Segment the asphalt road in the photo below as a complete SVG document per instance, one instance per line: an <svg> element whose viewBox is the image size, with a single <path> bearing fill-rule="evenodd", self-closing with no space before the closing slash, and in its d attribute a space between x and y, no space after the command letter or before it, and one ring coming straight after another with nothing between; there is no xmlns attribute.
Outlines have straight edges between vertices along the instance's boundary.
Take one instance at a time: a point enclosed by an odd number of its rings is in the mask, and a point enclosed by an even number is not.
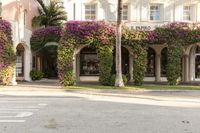
<svg viewBox="0 0 200 133"><path fill-rule="evenodd" d="M190 100L181 100L175 101L171 100L139 99L98 96L92 96L88 95L83 97L69 96L55 97L57 96L45 97L32 97L0 96L0 133L200 133L200 101Z"/></svg>

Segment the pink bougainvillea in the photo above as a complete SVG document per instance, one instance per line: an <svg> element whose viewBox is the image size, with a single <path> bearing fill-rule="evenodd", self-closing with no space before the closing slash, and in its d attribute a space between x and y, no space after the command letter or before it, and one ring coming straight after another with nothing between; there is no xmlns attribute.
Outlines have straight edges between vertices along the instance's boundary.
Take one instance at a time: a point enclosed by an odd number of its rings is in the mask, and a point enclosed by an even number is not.
<svg viewBox="0 0 200 133"><path fill-rule="evenodd" d="M31 38L31 47L33 51L35 51L43 47L46 43L51 42L59 42L62 32L62 29L60 27L54 26L50 26L48 27L42 28L37 30L33 32L33 34Z"/></svg>
<svg viewBox="0 0 200 133"><path fill-rule="evenodd" d="M11 27L10 23L4 20L0 20L0 84L4 84L6 85L10 83L12 79L14 70L15 55L14 52L11 33Z"/></svg>
<svg viewBox="0 0 200 133"><path fill-rule="evenodd" d="M70 21L66 23L64 31L66 32L66 37L69 38L74 38L76 42L89 43L95 38L97 40L98 40L105 45L109 45L112 43L111 41L115 35L115 28L107 23L103 21L95 22L97 21Z"/></svg>

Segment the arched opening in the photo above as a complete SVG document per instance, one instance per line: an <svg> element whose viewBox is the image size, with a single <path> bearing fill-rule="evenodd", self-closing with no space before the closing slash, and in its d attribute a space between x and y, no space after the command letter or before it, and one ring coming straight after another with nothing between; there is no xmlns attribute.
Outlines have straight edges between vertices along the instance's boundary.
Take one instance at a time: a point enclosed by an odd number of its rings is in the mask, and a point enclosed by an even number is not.
<svg viewBox="0 0 200 133"><path fill-rule="evenodd" d="M83 48L80 52L80 76L98 76L99 74L99 61L96 50L95 48L87 46L88 47Z"/></svg>
<svg viewBox="0 0 200 133"><path fill-rule="evenodd" d="M58 74L57 65L57 47L59 46L55 45L48 45L44 47L35 53L34 52L33 59L33 69L40 71L44 73L44 78L53 79L57 79L58 75L57 72Z"/></svg>
<svg viewBox="0 0 200 133"><path fill-rule="evenodd" d="M24 80L24 60L25 56L24 58L25 54L25 49L23 45L21 44L19 44L16 48L16 77L18 78L15 78L19 81Z"/></svg>
<svg viewBox="0 0 200 133"><path fill-rule="evenodd" d="M122 63L122 74L126 75L129 79L130 78L129 71L129 51L127 50L128 49L122 46L121 49L122 61L121 59ZM113 62L112 73L115 74L116 72L116 68L115 70L116 65L115 60L115 54L116 56L115 51L116 51L114 48L113 53Z"/></svg>
<svg viewBox="0 0 200 133"><path fill-rule="evenodd" d="M147 51L147 69L145 75L147 77L155 77L155 57L156 55L155 50L150 47L149 47Z"/></svg>
<svg viewBox="0 0 200 133"><path fill-rule="evenodd" d="M200 79L200 46L198 46L196 47L195 56L195 77L196 79Z"/></svg>
<svg viewBox="0 0 200 133"><path fill-rule="evenodd" d="M161 77L166 77L167 67L167 56L168 52L166 51L168 51L166 47L162 50L161 55Z"/></svg>

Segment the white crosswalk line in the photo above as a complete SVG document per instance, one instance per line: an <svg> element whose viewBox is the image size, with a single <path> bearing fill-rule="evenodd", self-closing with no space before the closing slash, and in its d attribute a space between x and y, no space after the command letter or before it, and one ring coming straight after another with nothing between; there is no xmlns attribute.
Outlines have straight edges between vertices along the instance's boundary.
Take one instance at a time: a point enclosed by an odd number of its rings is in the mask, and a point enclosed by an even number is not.
<svg viewBox="0 0 200 133"><path fill-rule="evenodd" d="M0 120L0 123L22 123L26 122L26 120Z"/></svg>
<svg viewBox="0 0 200 133"><path fill-rule="evenodd" d="M34 115L35 112L39 111L44 108L44 107L48 105L47 103L48 101L41 99L36 99L32 100L21 98L20 99L16 98L1 98L0 101L0 123L22 123L26 122L27 119L33 115Z"/></svg>

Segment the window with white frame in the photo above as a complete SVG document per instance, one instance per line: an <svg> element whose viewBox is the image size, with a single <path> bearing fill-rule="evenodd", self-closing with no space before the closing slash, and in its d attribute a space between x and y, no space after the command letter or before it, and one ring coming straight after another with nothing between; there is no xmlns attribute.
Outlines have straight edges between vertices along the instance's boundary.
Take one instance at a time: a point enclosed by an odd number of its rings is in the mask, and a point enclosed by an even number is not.
<svg viewBox="0 0 200 133"><path fill-rule="evenodd" d="M183 9L183 20L188 21L192 20L191 19L191 9L192 11L191 6L184 6Z"/></svg>
<svg viewBox="0 0 200 133"><path fill-rule="evenodd" d="M122 14L122 20L128 20L128 8L129 10L128 5L123 5Z"/></svg>
<svg viewBox="0 0 200 133"><path fill-rule="evenodd" d="M90 5L85 5L85 20L95 20L96 18L96 5L94 4Z"/></svg>
<svg viewBox="0 0 200 133"><path fill-rule="evenodd" d="M150 8L150 21L160 21L161 19L161 5L151 5Z"/></svg>

